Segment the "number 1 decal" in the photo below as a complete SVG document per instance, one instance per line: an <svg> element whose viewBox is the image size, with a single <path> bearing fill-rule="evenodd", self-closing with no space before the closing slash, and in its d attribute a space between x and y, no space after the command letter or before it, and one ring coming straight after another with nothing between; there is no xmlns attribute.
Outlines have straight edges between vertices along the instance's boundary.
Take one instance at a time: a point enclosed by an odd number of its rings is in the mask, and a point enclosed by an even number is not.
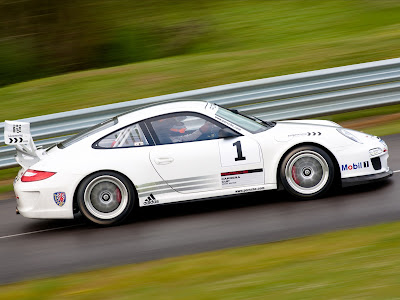
<svg viewBox="0 0 400 300"><path fill-rule="evenodd" d="M241 143L242 142L238 141L232 144L234 145L232 146L236 146L237 150L237 156L239 156L235 158L235 162L236 161L246 160L246 157L243 156L242 151Z"/></svg>

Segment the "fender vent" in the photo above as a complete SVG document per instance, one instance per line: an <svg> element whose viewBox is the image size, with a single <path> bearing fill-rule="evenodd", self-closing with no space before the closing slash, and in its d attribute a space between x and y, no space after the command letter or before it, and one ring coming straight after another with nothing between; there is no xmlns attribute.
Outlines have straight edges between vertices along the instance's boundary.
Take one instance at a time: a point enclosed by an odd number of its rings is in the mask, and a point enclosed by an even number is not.
<svg viewBox="0 0 400 300"><path fill-rule="evenodd" d="M380 157L374 157L376 158L372 158L371 161L374 169L376 170L380 170L382 167Z"/></svg>

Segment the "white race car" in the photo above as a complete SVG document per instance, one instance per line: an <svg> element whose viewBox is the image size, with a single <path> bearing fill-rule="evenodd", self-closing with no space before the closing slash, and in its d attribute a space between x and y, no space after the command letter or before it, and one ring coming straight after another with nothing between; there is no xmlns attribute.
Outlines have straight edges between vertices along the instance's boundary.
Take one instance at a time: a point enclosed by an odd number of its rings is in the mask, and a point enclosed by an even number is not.
<svg viewBox="0 0 400 300"><path fill-rule="evenodd" d="M36 149L29 131L29 123L6 121L5 140L17 147L16 160L22 167L15 180L14 187L17 200L17 211L27 218L73 218L75 213L79 211L90 221L103 225L109 225L121 222L138 206L146 206L283 188L295 197L307 199L322 196L336 184L347 186L383 179L393 175L387 164L388 148L384 141L377 137L344 128L333 122L320 120L265 122L253 117L243 116L239 112L223 108L211 103L196 101L181 101L150 106L128 112L101 123L47 149Z"/></svg>

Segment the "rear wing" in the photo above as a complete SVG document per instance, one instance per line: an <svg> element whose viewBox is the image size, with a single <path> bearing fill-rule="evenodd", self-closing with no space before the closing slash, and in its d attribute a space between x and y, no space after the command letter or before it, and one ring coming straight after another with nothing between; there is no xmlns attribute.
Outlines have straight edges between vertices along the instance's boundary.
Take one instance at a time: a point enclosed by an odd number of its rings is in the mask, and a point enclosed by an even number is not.
<svg viewBox="0 0 400 300"><path fill-rule="evenodd" d="M40 160L40 156L35 145L32 137L30 131L30 123L25 122L9 121L5 120L4 141L6 145L12 145L16 147L17 153L15 157L16 161L23 167L27 169L28 168Z"/></svg>

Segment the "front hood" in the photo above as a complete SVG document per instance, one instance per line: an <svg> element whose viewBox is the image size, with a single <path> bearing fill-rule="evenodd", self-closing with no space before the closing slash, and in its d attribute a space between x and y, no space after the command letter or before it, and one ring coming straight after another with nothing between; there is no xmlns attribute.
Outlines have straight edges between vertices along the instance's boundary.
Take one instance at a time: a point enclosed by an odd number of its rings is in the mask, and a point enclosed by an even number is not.
<svg viewBox="0 0 400 300"><path fill-rule="evenodd" d="M387 146L380 138L358 131L344 128L333 122L320 120L305 120L300 121L294 120L296 121L285 121L277 122L276 126L270 131L273 132L274 139L278 142L286 142L298 140L298 142L310 142L338 148L343 147L351 147L363 145L371 148L380 148L384 151L387 151ZM353 138L346 137L346 132L352 137Z"/></svg>
<svg viewBox="0 0 400 300"><path fill-rule="evenodd" d="M274 137L276 141L281 142L286 142L293 139L299 139L316 142L320 142L323 140L328 140L332 137L340 135L336 129L341 126L331 121L319 120L289 120L287 121L278 121L274 129Z"/></svg>
<svg viewBox="0 0 400 300"><path fill-rule="evenodd" d="M341 127L340 125L332 121L326 120L285 120L283 121L278 121L277 123L299 124L302 125L319 125L333 127Z"/></svg>

